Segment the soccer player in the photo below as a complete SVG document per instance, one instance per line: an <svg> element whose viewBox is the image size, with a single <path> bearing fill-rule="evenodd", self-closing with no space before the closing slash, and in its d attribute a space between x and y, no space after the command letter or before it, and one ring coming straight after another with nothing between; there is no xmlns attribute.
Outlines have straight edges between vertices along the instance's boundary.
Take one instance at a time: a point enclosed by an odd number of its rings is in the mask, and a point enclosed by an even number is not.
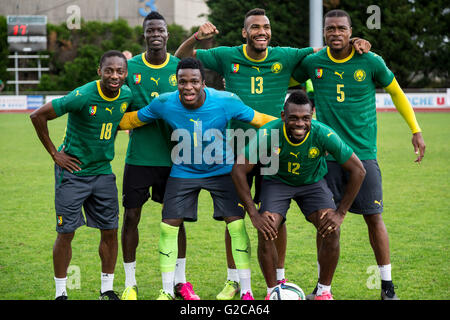
<svg viewBox="0 0 450 320"><path fill-rule="evenodd" d="M121 235L125 277L125 289L121 298L125 300L137 300L138 289L135 275L136 265L136 251L139 240L138 225L140 220L142 208L150 197L149 189L152 188L151 200L162 204L163 198L172 163L170 156L170 140L171 128L162 120L157 120L143 127L137 128L131 132L125 163L123 182L123 205L125 209ZM167 41L169 36L165 19L157 12L153 11L145 17L143 23L144 37L147 48L146 52L135 56L128 61L129 72L126 81L134 96L134 100L129 110L136 111L146 106L156 97L166 92L176 91L177 87L175 72L179 59L167 53ZM185 258L186 236L183 224L180 228L180 244L175 281L177 295L186 300L195 300L199 299L186 279L185 274Z"/></svg>
<svg viewBox="0 0 450 320"><path fill-rule="evenodd" d="M330 292L332 278L339 259L339 240L340 226L364 179L365 170L361 162L349 147L327 126L312 119L313 111L311 103L303 91L296 91L289 96L281 113L281 118L266 124L246 147L245 154L241 154L232 171L232 177L238 193L254 225L258 230L258 259L267 284L267 299L276 285L276 264L277 254L273 239L275 235L267 225L273 223L277 229L285 220L292 198L296 201L307 220L313 224L322 238L321 245L318 249L318 255L321 266L319 281L322 291L317 293L316 300L333 300ZM274 175L264 174L261 190L261 207L259 213L251 197L249 185L246 180L246 174L254 168L259 156L271 153L271 158L277 157L278 169ZM341 167L350 175L342 200L337 208L332 199L332 195L324 179L327 169L325 157L327 153L333 155ZM251 155L255 155L253 163Z"/></svg>
<svg viewBox="0 0 450 320"><path fill-rule="evenodd" d="M206 68L214 70L225 78L226 90L237 94L247 105L251 106L254 110L278 117L283 107L291 75L296 65L300 62L309 54L313 53L313 48L300 49L287 47L273 47L269 46L272 35L270 21L266 14L264 9L255 8L247 12L244 19L244 25L242 31L242 37L247 41L244 45L229 47L219 47L207 50L195 49L196 44L200 41L208 39L219 33L216 27L209 22L203 24L195 34L189 38L178 48L175 55L181 58L189 56L195 57L201 61ZM223 289L216 297L221 300L231 300L238 291L238 285L235 267L232 259L230 242L228 230L225 229L225 240L227 252L228 276ZM279 231L276 241L279 256L277 273L279 282L285 281L284 264L287 236L284 223ZM248 175L250 186L255 176L255 201L259 203L261 177L258 166ZM370 45L367 41L360 39L353 45L361 52L370 50ZM233 119L230 124L230 128L247 130L252 126Z"/></svg>
<svg viewBox="0 0 450 320"><path fill-rule="evenodd" d="M345 142L349 144L363 163L367 173L360 191L349 211L358 214L362 214L368 227L369 239L380 271L382 283L381 299L399 299L395 293L391 275L391 268L388 233L381 215L383 209L381 175L377 160L377 126L375 96L376 85L381 85L390 95L396 107L412 131L412 141L417 157L416 162L420 162L424 156L425 146L421 131L412 108L394 76L381 57L371 52L363 55L356 55L349 41L352 32L351 19L344 10L332 10L325 15L324 26L324 35L327 47L319 52L306 58L294 73L294 77L299 83L309 78L313 81L317 119L333 128ZM347 177L333 158L329 157L327 162L329 171L326 177L327 183L333 193L336 204L341 203ZM308 297L313 298L315 291ZM319 262L318 269L322 267Z"/></svg>
<svg viewBox="0 0 450 320"><path fill-rule="evenodd" d="M114 156L114 139L120 122L128 106L132 101L132 94L127 86L123 86L127 73L127 60L120 51L108 51L101 57L98 72L100 80L90 82L74 90L64 97L50 101L32 113L30 117L39 138L55 163L55 201L57 237L53 249L54 276L56 288L56 299L67 300L66 284L68 267L72 256L71 244L77 228L83 225L100 229L101 236L99 250L101 261L101 281L100 300L120 300L113 290L114 272L118 248L117 233L119 213L116 179L112 171L110 163ZM68 113L67 127L62 145L57 150L51 139L47 122ZM85 219L81 212L84 207Z"/></svg>
<svg viewBox="0 0 450 320"><path fill-rule="evenodd" d="M121 123L121 127L128 129L162 118L175 130L172 135L182 138L182 146L176 145L172 152L173 164L164 197L159 248L163 288L158 299L163 300L173 300L173 282L177 251L177 236L179 227L183 221L196 221L198 195L201 189L209 190L214 202L214 219L225 221L230 232L234 258L241 283L241 299L252 300L250 265L250 244L243 218L245 213L234 188L230 175L234 158L226 139L226 128L229 120L236 119L246 122L258 127L275 118L255 111L246 105L234 94L205 87L204 69L200 61L193 58L187 58L180 61L177 68L178 91L161 95L152 101L147 107L128 114Z"/></svg>

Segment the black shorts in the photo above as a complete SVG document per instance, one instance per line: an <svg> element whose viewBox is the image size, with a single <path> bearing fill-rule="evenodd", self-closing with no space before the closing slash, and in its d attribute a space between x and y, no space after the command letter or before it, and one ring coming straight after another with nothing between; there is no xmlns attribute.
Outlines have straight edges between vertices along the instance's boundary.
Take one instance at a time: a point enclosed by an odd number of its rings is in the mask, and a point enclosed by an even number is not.
<svg viewBox="0 0 450 320"><path fill-rule="evenodd" d="M197 221L198 201L199 192L202 189L209 191L213 200L214 210L213 218L220 221L224 220L224 217L230 217L234 216L245 217L245 212L244 208L240 201L230 175L226 175L217 176L194 179L169 177L165 195L162 216L163 219L183 219L186 221Z"/></svg>
<svg viewBox="0 0 450 320"><path fill-rule="evenodd" d="M116 178L114 174L87 176L77 176L55 165L55 200L56 222L56 231L59 233L69 233L73 232L79 227L86 224L87 226L100 229L118 229L118 224L119 214L118 193L116 183ZM85 220L82 211L83 206L86 218Z"/></svg>
<svg viewBox="0 0 450 320"><path fill-rule="evenodd" d="M296 201L300 209L306 218L315 211L322 209L336 209L332 194L327 185L324 179L312 184L299 186L290 186L278 180L273 180L263 179L261 191L261 204L260 213L267 211L280 214L283 218L283 222L286 220L286 216L292 199Z"/></svg>
<svg viewBox="0 0 450 320"><path fill-rule="evenodd" d="M154 202L162 203L168 178L170 174L171 167L153 166L140 166L125 164L123 180L123 189L122 193L123 199L123 206L126 208L139 208L143 206L150 197L150 186L152 189L152 193L151 197Z"/></svg>
<svg viewBox="0 0 450 320"><path fill-rule="evenodd" d="M356 197L349 211L353 213L367 215L381 213L383 210L382 181L380 169L376 159L372 160L363 160L361 161L366 171L366 175L359 192ZM348 181L349 175L336 161L327 161L328 169L328 173L325 177L328 185L334 196L335 203L338 206L345 192L346 185Z"/></svg>

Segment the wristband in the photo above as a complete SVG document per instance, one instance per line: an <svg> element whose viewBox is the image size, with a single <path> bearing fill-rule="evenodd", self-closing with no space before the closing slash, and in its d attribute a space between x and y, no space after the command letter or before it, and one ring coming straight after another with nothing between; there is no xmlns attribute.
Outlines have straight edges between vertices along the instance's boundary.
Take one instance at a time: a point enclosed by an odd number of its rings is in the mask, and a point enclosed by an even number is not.
<svg viewBox="0 0 450 320"><path fill-rule="evenodd" d="M195 40L198 41L202 41L197 37L198 33L199 32L195 32L194 35L193 34Z"/></svg>

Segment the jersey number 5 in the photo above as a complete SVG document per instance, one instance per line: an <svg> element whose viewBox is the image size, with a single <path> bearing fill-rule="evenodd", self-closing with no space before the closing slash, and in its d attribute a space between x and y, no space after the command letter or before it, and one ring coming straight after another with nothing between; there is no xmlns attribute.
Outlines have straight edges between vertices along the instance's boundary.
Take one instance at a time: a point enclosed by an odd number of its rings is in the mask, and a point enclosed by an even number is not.
<svg viewBox="0 0 450 320"><path fill-rule="evenodd" d="M337 101L339 102L343 102L345 99L345 94L343 90L342 90L344 86L344 84L337 84Z"/></svg>

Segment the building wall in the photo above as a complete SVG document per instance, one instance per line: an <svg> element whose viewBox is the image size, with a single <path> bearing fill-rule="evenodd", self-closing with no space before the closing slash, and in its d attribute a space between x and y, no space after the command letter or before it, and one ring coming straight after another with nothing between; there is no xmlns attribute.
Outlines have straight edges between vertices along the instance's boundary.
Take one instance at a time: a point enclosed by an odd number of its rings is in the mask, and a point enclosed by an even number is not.
<svg viewBox="0 0 450 320"><path fill-rule="evenodd" d="M97 20L108 22L114 20L116 12L115 7L116 0L2 0L0 7L0 15L46 15L48 18L48 23L55 24L66 22L72 12L66 12L70 6L79 6L81 18L86 21ZM119 17L128 21L129 25L134 26L142 24L144 16L154 8L164 16L169 24L174 23L181 25L188 31L192 26L198 26L204 22L207 18L208 8L204 0L118 0L119 7ZM205 17L198 16L205 13Z"/></svg>

